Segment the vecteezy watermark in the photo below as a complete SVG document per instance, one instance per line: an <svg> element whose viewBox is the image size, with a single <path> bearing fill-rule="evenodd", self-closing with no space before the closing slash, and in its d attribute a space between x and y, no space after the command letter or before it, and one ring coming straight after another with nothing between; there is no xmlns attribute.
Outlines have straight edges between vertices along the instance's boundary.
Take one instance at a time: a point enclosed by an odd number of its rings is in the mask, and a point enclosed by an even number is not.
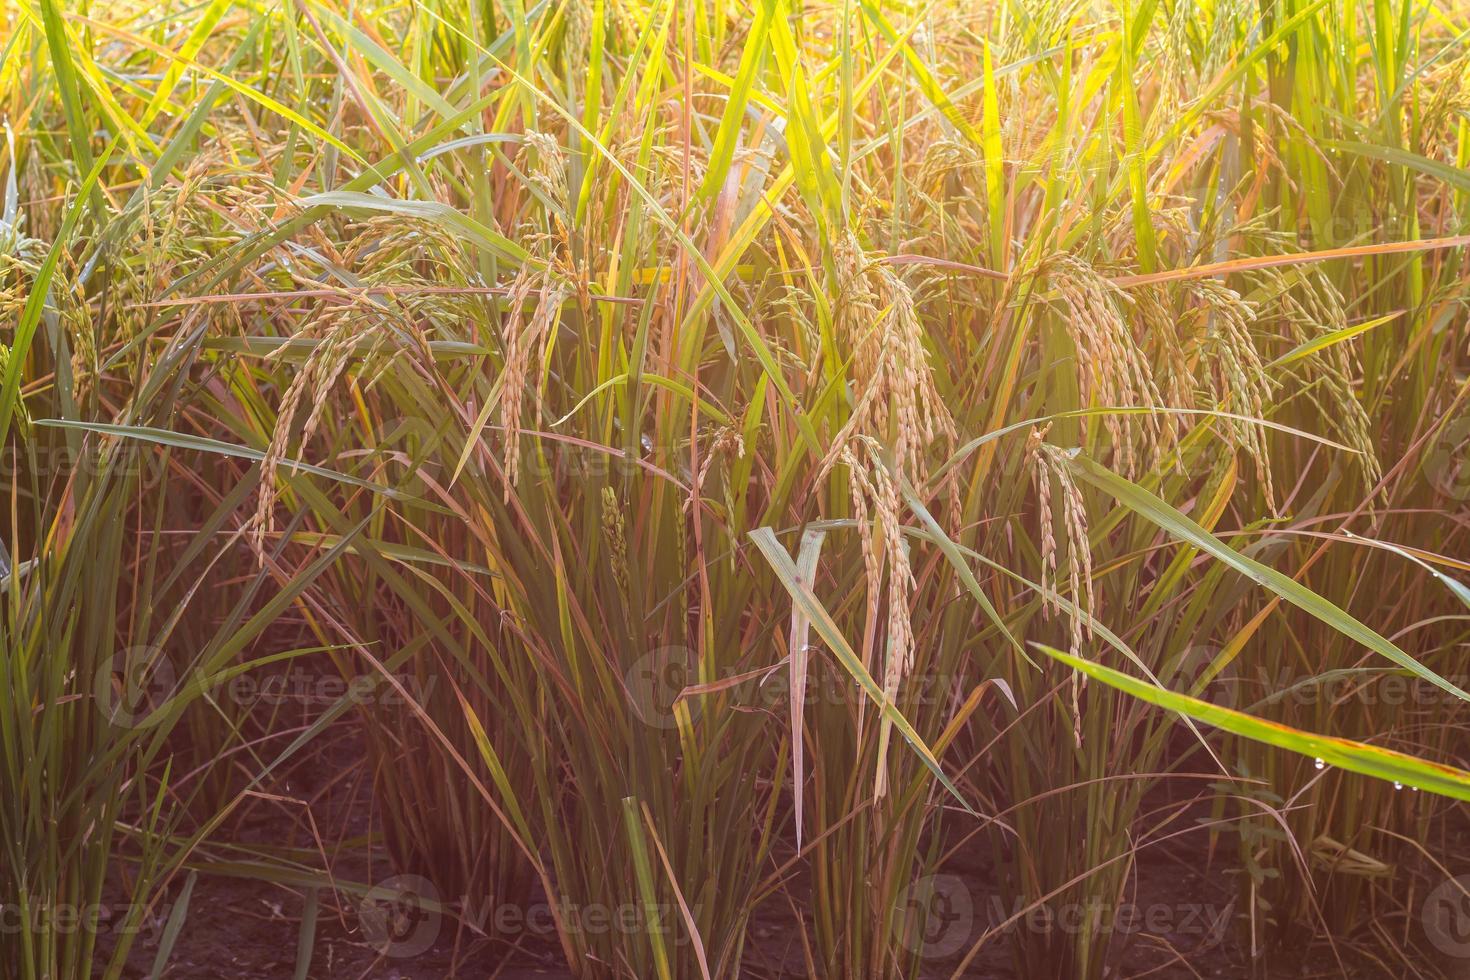
<svg viewBox="0 0 1470 980"><path fill-rule="evenodd" d="M476 906L464 902L464 921L485 933L508 937L523 935L548 938L557 935L559 922L562 933L569 935L610 935L643 936L652 933L672 937L670 942L676 946L690 940L682 924L681 912L675 904L634 902L613 903L595 902L578 903L562 898L555 903L537 902L526 904L505 902ZM697 918L701 907L696 905L690 912Z"/></svg>
<svg viewBox="0 0 1470 980"><path fill-rule="evenodd" d="M392 674L391 678L375 673L346 677L336 672L320 673L306 670L290 669L285 671L259 675L244 673L231 676L223 671L212 676L197 669L194 673L201 691L216 699L247 708L256 704L275 706L291 703L324 706L333 704L345 697L354 704L402 705L410 701L421 704L431 696L438 683L437 675L422 679L411 674Z"/></svg>
<svg viewBox="0 0 1470 980"><path fill-rule="evenodd" d="M1234 657L1224 664L1217 665L1223 648L1206 644L1194 644L1186 648L1176 663L1167 684L1170 689L1220 707L1235 709L1240 705L1241 685L1236 670Z"/></svg>
<svg viewBox="0 0 1470 980"><path fill-rule="evenodd" d="M143 903L129 904L94 903L81 905L64 903L23 905L0 901L0 936L82 933L128 935L158 935L163 928L170 913L169 906L150 907Z"/></svg>
<svg viewBox="0 0 1470 980"><path fill-rule="evenodd" d="M1067 903L1026 903L1016 898L1007 912L1000 897L991 898L988 909L989 921L995 926L1043 934L1055 932L1070 935L1145 934L1197 939L1195 950L1212 948L1224 939L1234 908L1234 899L1224 904L1195 902L1111 903L1095 900Z"/></svg>
<svg viewBox="0 0 1470 980"><path fill-rule="evenodd" d="M692 693L689 689L699 684L697 654L683 644L659 647L634 661L624 673L624 686L636 716L651 727L667 729L677 727L675 704L683 704L692 719L700 717L706 695L716 690L742 708L760 710L780 710L792 703L791 673L784 665L724 672L725 683L714 683ZM900 710L959 699L963 694L952 675L942 672L915 673L905 680L898 697ZM801 705L807 708L823 705L848 706L870 700L871 696L849 677L822 678L813 674L801 691Z"/></svg>
<svg viewBox="0 0 1470 980"><path fill-rule="evenodd" d="M917 880L902 893L895 922L902 947L924 959L943 959L955 954L970 942L975 922L975 911L972 894L961 878L951 874L931 874Z"/></svg>
<svg viewBox="0 0 1470 980"><path fill-rule="evenodd" d="M157 711L172 700L201 698L247 710L257 705L278 706L289 704L328 706L344 698L355 704L403 705L409 701L424 703L433 693L439 679L435 675L423 679L407 673L386 676L376 673L347 677L334 671L317 672L294 667L264 674L223 670L212 673L196 666L181 679L167 651L150 645L123 649L101 665L94 677L92 693L99 709L112 725L127 729L149 726L164 716Z"/></svg>
<svg viewBox="0 0 1470 980"><path fill-rule="evenodd" d="M388 958L409 958L423 953L430 949L438 939L443 917L437 889L429 879L416 875L404 874L391 877L375 885L365 893L358 905L358 915L364 937L377 952Z"/></svg>
<svg viewBox="0 0 1470 980"><path fill-rule="evenodd" d="M683 924L681 911L675 904L634 901L619 903L575 902L563 897L554 902L542 901L526 903L477 901L471 896L462 896L455 902L445 902L432 882L422 876L406 874L389 877L368 890L358 904L358 916L364 938L383 956L397 959L410 958L430 950L438 940L446 914L482 934L506 938L525 937L551 939L559 935L619 935L639 937L654 933L668 937L667 943L678 946L691 940ZM697 904L690 912L697 918L701 910Z"/></svg>
<svg viewBox="0 0 1470 980"><path fill-rule="evenodd" d="M654 728L669 729L677 726L676 703L684 689L694 682L696 674L695 652L686 646L671 645L658 648L640 657L625 671L624 682L633 710L644 723ZM699 698L684 699L691 717L697 716L702 706Z"/></svg>
<svg viewBox="0 0 1470 980"><path fill-rule="evenodd" d="M962 690L954 675L944 671L927 671L911 674L903 680L898 693L897 704L904 711L917 706L960 702L968 691ZM872 697L850 676L839 673L825 679L812 673L801 690L801 705L808 708L824 705L836 707L871 701ZM791 672L784 667L759 674L736 689L742 693L742 703L757 707L776 710L792 703Z"/></svg>
<svg viewBox="0 0 1470 980"><path fill-rule="evenodd" d="M1451 957L1470 958L1470 874L1463 874L1443 882L1427 894L1421 909L1421 920L1427 940L1439 951Z"/></svg>
<svg viewBox="0 0 1470 980"><path fill-rule="evenodd" d="M1394 666L1333 669L1314 675L1304 675L1301 671L1283 666L1271 670L1259 665L1242 665L1238 656L1201 687L1200 680L1220 650L1214 647L1189 648L1168 677L1162 677L1167 688L1220 706L1247 711L1274 704L1289 704L1304 707L1337 705L1351 702L1371 707L1409 707L1428 708L1457 705L1462 700L1451 691ZM1462 688L1470 683L1470 674L1442 674L1452 686Z"/></svg>
<svg viewBox="0 0 1470 980"><path fill-rule="evenodd" d="M543 437L532 431L519 431L515 436L525 447L519 462L519 481L608 481L643 473L665 475L678 471L680 463L687 463L690 450L687 440L656 445L646 437L628 451L623 448ZM397 416L376 427L376 450L395 463L394 473L408 478L404 490L428 489L422 485L415 486L420 473L441 480L445 466L452 466L463 448L464 428L441 417ZM485 433L486 439L503 440L507 436L498 425L491 425ZM488 456L498 459L500 451L492 449Z"/></svg>
<svg viewBox="0 0 1470 980"><path fill-rule="evenodd" d="M1470 498L1470 411L1466 411L1440 428L1434 435L1424 457L1423 470L1427 479L1435 489L1455 500L1463 501Z"/></svg>
<svg viewBox="0 0 1470 980"><path fill-rule="evenodd" d="M931 874L916 881L902 894L894 921L903 947L925 959L944 959L969 946L979 932L1084 935L1094 936L1143 933L1189 940L1195 950L1211 949L1224 939L1234 910L1233 900L1224 904L1198 902L1110 903L1099 900L1079 902L1029 902L1015 897L1009 905L998 895L978 904L962 878L949 874Z"/></svg>
<svg viewBox="0 0 1470 980"><path fill-rule="evenodd" d="M122 728L137 728L147 726L156 716L156 711L175 695L177 688L177 674L166 652L153 646L136 646L117 651L111 659L102 663L93 678L93 694L99 709L112 725Z"/></svg>
<svg viewBox="0 0 1470 980"><path fill-rule="evenodd" d="M53 443L36 442L21 452L0 452L0 480L8 482L14 479L25 481L33 477L39 481L63 481L80 477L139 477L147 475L150 467L157 468L160 457L132 446L121 452L118 448L103 449L84 443L73 444L69 439Z"/></svg>

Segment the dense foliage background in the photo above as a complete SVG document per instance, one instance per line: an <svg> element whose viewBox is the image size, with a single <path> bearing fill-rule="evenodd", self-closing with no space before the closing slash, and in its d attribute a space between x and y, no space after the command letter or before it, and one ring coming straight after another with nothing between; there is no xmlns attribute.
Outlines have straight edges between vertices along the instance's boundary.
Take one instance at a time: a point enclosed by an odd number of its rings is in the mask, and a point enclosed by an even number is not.
<svg viewBox="0 0 1470 980"><path fill-rule="evenodd" d="M25 927L0 931L0 978L163 975L200 874L265 881L302 895L297 976L331 975L312 959L317 926L375 893L338 858L362 850L435 891L464 943L506 932L491 911L553 896L554 940L578 977L791 976L753 963L752 914L776 908L807 976L962 976L999 943L1023 976L1114 976L1140 936L1089 917L1068 929L1008 929L1037 907L1114 908L1135 900L1139 854L1184 835L1237 896L1227 925L1245 971L1316 957L1329 974L1452 976L1470 952L1463 852L1470 514L1470 169L1470 7L1446 1L605 0L76 2L12 0L0 21L3 206L0 228L4 593L0 630L0 900ZM290 773L346 730L362 749L329 782L363 780L370 825L318 819ZM1012 919L960 936L935 926L935 882L963 860L983 860ZM59 924L54 913L121 897L136 920L172 910L149 948ZM238 834L240 813L265 804L313 826L315 847L273 846ZM583 929L566 911L591 904L668 912L625 929ZM276 678L308 678L313 698L259 697Z"/></svg>

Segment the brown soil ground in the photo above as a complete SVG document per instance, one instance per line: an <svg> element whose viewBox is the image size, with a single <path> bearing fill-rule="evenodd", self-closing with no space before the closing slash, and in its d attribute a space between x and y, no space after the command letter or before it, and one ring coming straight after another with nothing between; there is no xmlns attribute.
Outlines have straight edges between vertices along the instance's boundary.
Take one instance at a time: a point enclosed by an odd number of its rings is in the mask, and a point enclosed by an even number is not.
<svg viewBox="0 0 1470 980"><path fill-rule="evenodd" d="M1228 861L1208 852L1208 835L1202 830L1138 852L1131 900L1141 909L1155 906L1184 911L1157 922L1143 921L1114 956L1118 976L1167 980L1212 977L1470 977L1470 960L1434 961L1425 952L1422 970L1405 972L1400 959L1384 958L1393 967L1374 966L1374 937L1338 937L1341 967L1324 943L1307 944L1294 956L1275 955L1250 962L1242 916L1234 915L1235 877L1225 872ZM295 976L298 940L305 899L298 889L245 878L200 874L165 975L180 980L290 980ZM531 980L571 980L553 937L538 933L516 946L480 939L445 918L430 949L411 957L384 958L366 937L352 896L320 893L318 925L308 975L315 980ZM350 722L340 723L272 789L281 799L252 799L227 826L225 838L244 845L316 847L310 821L335 840L368 835L372 802L364 779L333 779L360 766L364 750ZM798 881L792 895L755 910L744 974L756 980L806 977L798 931L792 927L791 907L804 908ZM960 912L966 947L1011 911L999 899L985 844L979 841L947 869L945 881L965 895L969 913ZM1470 823L1461 807L1448 807L1438 837L1449 844L1441 858L1455 872L1470 871ZM348 881L373 881L392 874L381 857L339 848L325 840L334 875ZM1018 980L1006 934L987 944L964 976ZM127 980L149 976L163 929L160 921L140 932L130 957ZM961 952L931 958L917 980L951 976ZM1407 935L1418 927L1417 915L1400 914L1390 927ZM1175 788L1166 782L1156 790L1162 803ZM104 932L99 942L105 950L115 939ZM300 800L313 800L309 820ZM1427 949L1420 932L1416 948Z"/></svg>

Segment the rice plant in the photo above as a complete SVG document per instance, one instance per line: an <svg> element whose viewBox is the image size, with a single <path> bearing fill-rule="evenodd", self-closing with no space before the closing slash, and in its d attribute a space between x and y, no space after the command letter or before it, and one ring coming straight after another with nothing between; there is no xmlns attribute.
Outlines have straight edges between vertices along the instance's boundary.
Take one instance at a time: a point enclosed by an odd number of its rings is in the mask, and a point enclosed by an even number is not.
<svg viewBox="0 0 1470 980"><path fill-rule="evenodd" d="M269 885L295 978L339 975L345 955L451 975L523 962L587 978L1110 976L1176 969L1222 975L1454 975L1463 964L1464 723L1470 420L1470 9L1454 0L1092 2L823 0L293 0L289 3L15 0L0 20L3 211L0 215L0 449L5 458L0 914L0 977L162 976L214 938L190 897ZM1227 907L1205 940L1167 924L1119 925L1120 911L1173 903L1155 868L1179 860ZM147 944L66 925L66 910L112 903L165 924ZM418 882L412 948L371 916L382 878ZM229 694L302 671L331 695L288 707Z"/></svg>

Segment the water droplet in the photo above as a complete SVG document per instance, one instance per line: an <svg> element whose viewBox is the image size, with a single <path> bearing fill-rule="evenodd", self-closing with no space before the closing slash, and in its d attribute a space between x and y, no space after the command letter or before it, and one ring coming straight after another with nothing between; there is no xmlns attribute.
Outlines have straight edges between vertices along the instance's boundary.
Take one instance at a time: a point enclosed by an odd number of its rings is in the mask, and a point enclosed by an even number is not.
<svg viewBox="0 0 1470 980"><path fill-rule="evenodd" d="M1315 758L1315 767L1317 770L1321 770L1324 768L1325 764L1324 760L1321 758Z"/></svg>
<svg viewBox="0 0 1470 980"><path fill-rule="evenodd" d="M1402 790L1403 784L1398 781L1394 781L1394 787L1396 791Z"/></svg>

